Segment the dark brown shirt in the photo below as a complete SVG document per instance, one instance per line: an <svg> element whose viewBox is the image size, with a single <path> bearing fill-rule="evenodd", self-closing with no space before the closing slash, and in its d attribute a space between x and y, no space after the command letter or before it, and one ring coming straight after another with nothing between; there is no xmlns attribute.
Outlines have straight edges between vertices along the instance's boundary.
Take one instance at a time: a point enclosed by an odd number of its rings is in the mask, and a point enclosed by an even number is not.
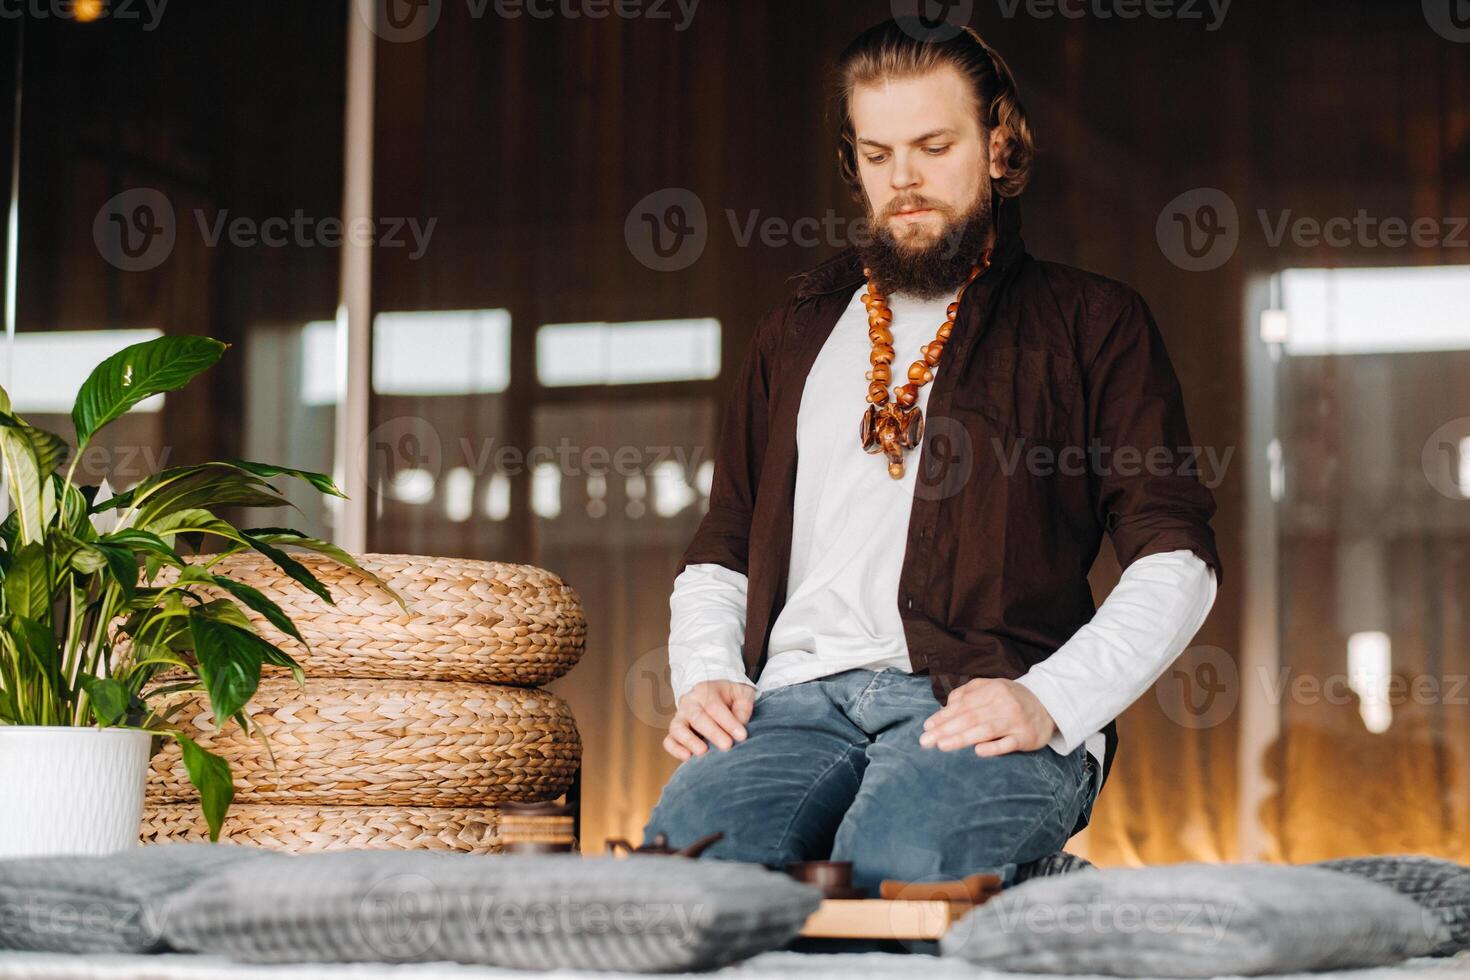
<svg viewBox="0 0 1470 980"><path fill-rule="evenodd" d="M1187 548L1223 575L1210 522L1216 506L1211 491L1200 482L1178 382L1156 324L1139 294L1118 281L1028 256L1021 238L1019 201L1005 200L997 213L997 240L990 267L965 293L929 398L923 442L906 460L919 467L897 596L912 668L928 675L941 705L954 688L976 677L1018 678L1065 643L1096 612L1087 576L1106 530L1122 568L1145 555ZM855 254L850 250L795 278L793 295L759 322L725 411L707 513L678 566L714 562L748 576L744 666L753 681L764 667L770 630L786 599L797 463L796 423L805 381L814 360L864 277ZM832 432L832 438L857 440L862 405L854 405L852 431ZM1107 727L1106 769L1116 753L1116 724Z"/></svg>

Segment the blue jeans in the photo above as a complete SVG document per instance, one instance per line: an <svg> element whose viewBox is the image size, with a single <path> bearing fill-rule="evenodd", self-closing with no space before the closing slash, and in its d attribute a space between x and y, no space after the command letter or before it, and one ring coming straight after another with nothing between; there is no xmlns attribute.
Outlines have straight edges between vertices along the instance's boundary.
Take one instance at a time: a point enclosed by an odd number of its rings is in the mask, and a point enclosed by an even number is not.
<svg viewBox="0 0 1470 980"><path fill-rule="evenodd" d="M968 748L948 751L918 745L924 720L940 707L926 677L888 668L880 672L860 668L762 693L756 701L745 739L724 752L715 746L681 763L667 784L644 830L645 842L661 831L677 847L719 830L726 836L703 853L706 857L760 863L776 869L791 861L822 859L853 861L854 883L876 897L881 880L927 881L962 878L979 872L998 873L1009 886L1017 866L1055 853L1089 819L1098 776L1084 746L1064 756L1049 748L985 758Z"/></svg>

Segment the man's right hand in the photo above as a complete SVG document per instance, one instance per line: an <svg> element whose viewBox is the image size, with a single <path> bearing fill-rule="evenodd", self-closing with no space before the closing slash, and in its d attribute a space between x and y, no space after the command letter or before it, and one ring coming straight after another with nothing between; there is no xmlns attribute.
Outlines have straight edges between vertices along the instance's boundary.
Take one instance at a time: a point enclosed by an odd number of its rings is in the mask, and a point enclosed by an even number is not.
<svg viewBox="0 0 1470 980"><path fill-rule="evenodd" d="M700 682L680 699L668 733L663 741L663 749L682 761L707 752L706 739L724 751L733 747L734 741L743 741L747 734L745 726L752 714L756 696L756 689L748 684L722 680Z"/></svg>

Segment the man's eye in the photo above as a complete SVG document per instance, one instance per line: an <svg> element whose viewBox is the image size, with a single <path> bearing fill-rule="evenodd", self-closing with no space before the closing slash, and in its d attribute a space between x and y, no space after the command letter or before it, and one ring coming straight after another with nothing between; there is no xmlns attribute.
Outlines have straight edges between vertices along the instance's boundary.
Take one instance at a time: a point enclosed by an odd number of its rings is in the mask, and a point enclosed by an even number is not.
<svg viewBox="0 0 1470 980"><path fill-rule="evenodd" d="M926 153L935 156L941 155L949 149L949 145L945 145L941 146L929 146L924 148Z"/></svg>
<svg viewBox="0 0 1470 980"><path fill-rule="evenodd" d="M886 158L886 154L875 154L873 155L866 155L867 161L871 164L881 164Z"/></svg>

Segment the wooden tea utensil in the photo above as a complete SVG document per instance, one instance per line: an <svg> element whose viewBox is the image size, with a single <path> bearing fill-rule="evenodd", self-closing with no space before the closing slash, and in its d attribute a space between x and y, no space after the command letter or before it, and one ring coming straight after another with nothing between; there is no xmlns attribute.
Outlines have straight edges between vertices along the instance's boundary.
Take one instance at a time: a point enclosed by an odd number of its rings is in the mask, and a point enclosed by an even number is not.
<svg viewBox="0 0 1470 980"><path fill-rule="evenodd" d="M852 883L853 863L848 861L813 860L787 863L784 867L785 872L796 880L818 887L826 899L865 899L868 894L867 889L854 887Z"/></svg>
<svg viewBox="0 0 1470 980"><path fill-rule="evenodd" d="M980 904L1000 893L1002 881L1000 875L979 873L959 880L945 880L929 882L908 882L886 879L880 883L880 895L884 900L943 901Z"/></svg>
<svg viewBox="0 0 1470 980"><path fill-rule="evenodd" d="M653 840L636 847L624 838L611 838L606 841L606 850L608 854L616 854L620 850L627 854L644 854L674 856L696 858L706 849L724 837L724 832L716 832L700 839L682 848L676 849L670 845L666 835L662 833L656 834Z"/></svg>

